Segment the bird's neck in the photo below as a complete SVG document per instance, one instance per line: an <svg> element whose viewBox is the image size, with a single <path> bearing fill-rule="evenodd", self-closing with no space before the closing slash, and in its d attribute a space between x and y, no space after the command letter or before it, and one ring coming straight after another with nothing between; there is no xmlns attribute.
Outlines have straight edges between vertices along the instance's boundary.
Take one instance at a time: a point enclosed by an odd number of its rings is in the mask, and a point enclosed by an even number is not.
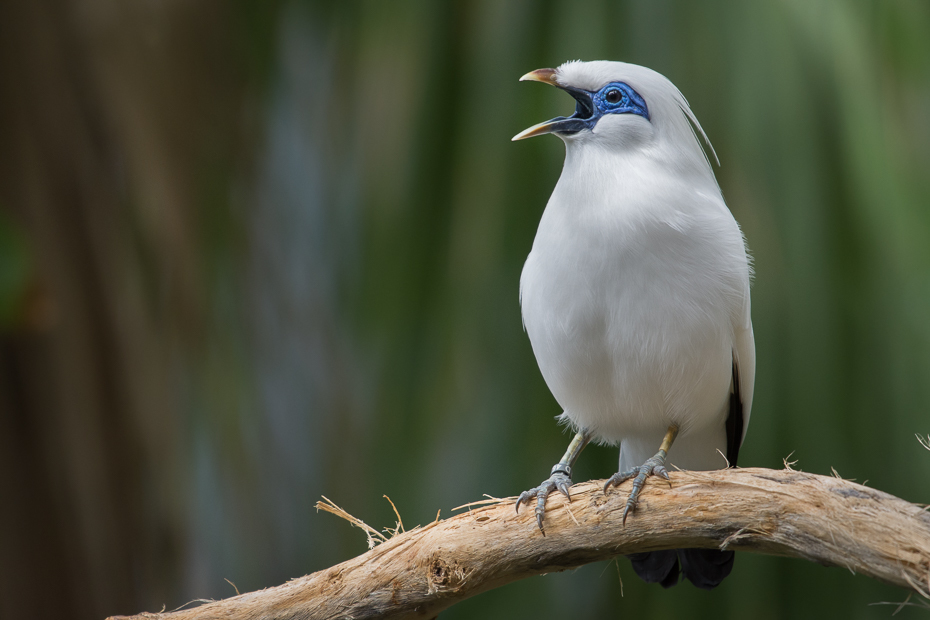
<svg viewBox="0 0 930 620"><path fill-rule="evenodd" d="M671 149L645 145L627 149L616 149L604 148L595 143L574 144L567 141L565 162L559 184L563 189L578 195L588 195L591 200L597 201L600 193L638 193L647 188L657 188L665 184L674 184L690 188L694 191L719 192L719 187L708 162L695 143L695 149Z"/></svg>

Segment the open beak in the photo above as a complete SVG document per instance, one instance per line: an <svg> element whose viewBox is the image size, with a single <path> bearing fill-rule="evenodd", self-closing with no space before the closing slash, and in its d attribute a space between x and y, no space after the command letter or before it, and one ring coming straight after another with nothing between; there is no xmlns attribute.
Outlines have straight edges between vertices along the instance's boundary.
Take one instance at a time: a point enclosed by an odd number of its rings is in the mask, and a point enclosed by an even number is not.
<svg viewBox="0 0 930 620"><path fill-rule="evenodd" d="M573 134L590 127L588 122L592 119L595 113L595 109L592 92L561 85L555 79L556 69L546 68L530 72L521 77L519 81L536 81L554 86L569 93L576 101L576 111L571 117L557 117L548 121L535 125L521 132L511 139L515 141L550 133L567 134Z"/></svg>

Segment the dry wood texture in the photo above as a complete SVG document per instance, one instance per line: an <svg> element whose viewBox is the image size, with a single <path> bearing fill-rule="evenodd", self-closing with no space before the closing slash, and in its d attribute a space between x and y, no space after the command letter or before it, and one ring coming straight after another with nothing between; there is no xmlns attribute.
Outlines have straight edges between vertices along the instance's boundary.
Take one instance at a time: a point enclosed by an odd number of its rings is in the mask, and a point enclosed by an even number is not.
<svg viewBox="0 0 930 620"><path fill-rule="evenodd" d="M684 547L725 547L737 550L802 558L830 566L840 567L930 596L930 515L922 508L885 493L849 481L790 470L738 469L717 472L672 472L672 487L649 480L637 510L623 526L621 517L630 482L604 495L599 481L574 485L570 504L560 495L549 499L545 537L536 528L532 507L514 513L513 498L473 507L466 512L390 538L361 556L280 586L170 613L145 613L131 617L163 620L204 619L430 618L460 600L528 576L563 570L633 552Z"/></svg>

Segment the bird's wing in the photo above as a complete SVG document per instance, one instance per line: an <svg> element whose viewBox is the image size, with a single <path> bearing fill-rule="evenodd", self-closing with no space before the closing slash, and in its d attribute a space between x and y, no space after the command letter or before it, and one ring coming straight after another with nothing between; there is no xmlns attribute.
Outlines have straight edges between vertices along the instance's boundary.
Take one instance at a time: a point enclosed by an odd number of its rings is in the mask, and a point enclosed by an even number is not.
<svg viewBox="0 0 930 620"><path fill-rule="evenodd" d="M727 459L731 466L736 466L740 447L744 438L749 424L754 386L755 358L754 340L751 321L745 329L738 330L735 336L733 355L733 376L728 417L726 421L727 449Z"/></svg>

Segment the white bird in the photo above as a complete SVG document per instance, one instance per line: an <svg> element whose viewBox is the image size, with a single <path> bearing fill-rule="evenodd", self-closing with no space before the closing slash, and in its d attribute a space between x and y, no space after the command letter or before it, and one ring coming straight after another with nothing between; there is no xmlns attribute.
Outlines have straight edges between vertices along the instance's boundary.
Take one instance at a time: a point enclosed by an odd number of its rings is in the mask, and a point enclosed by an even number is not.
<svg viewBox="0 0 930 620"><path fill-rule="evenodd" d="M520 295L524 324L545 381L564 411L560 418L578 433L546 482L520 495L516 507L537 497L536 518L541 530L547 496L556 489L569 496L572 465L589 441L620 445L619 471L608 480L603 490L631 478L635 479L623 516L625 523L648 476L657 474L668 481L667 462L688 470L712 470L735 464L749 421L754 382L755 354L750 311L750 260L741 230L727 207L697 133L712 147L684 97L667 78L648 68L627 63L573 61L556 68L533 71L520 78L553 85L569 93L577 102L572 117L558 117L520 132L514 141L553 132L567 145L563 171L544 212L521 276ZM678 582L680 574L706 590L718 585L733 567L733 552L691 549L631 555L636 572L646 580L668 587Z"/></svg>

